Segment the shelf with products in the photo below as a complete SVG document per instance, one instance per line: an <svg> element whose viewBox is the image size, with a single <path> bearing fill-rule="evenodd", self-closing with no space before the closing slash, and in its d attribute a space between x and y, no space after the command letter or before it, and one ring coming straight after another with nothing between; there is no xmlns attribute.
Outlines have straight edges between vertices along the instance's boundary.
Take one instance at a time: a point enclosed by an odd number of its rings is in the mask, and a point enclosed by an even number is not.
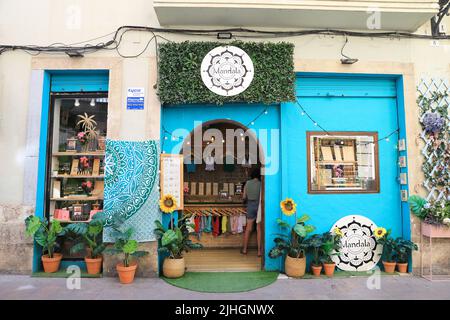
<svg viewBox="0 0 450 320"><path fill-rule="evenodd" d="M107 126L107 114L108 108L107 99L99 99L99 94L81 93L72 98L66 95L57 95L53 97L51 106L52 118L50 124L52 128L48 153L49 163L47 175L47 187L46 210L49 221L58 221L62 223L89 223L95 213L103 210L104 201L105 157ZM73 258L68 250L63 256Z"/></svg>

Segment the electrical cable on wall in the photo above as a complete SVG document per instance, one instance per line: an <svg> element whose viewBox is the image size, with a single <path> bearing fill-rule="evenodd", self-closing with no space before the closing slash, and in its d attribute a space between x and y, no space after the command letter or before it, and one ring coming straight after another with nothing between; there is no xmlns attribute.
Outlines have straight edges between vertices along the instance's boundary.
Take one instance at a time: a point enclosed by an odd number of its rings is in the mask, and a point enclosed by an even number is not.
<svg viewBox="0 0 450 320"><path fill-rule="evenodd" d="M42 53L51 54L59 53L63 54L76 53L80 56L102 50L117 50L121 44L123 35L130 31L135 31L150 32L155 37L170 41L170 40L156 33L179 34L186 35L216 37L220 33L230 33L233 37L237 35L242 38L264 38L268 39L281 38L298 37L312 35L344 36L349 37L388 38L426 39L424 40L450 40L450 36L444 35L429 35L404 32L365 32L330 29L298 30L287 31L261 30L245 28L203 29L204 30L192 29L162 28L139 26L121 26L114 32L88 40L67 45L63 43L54 43L48 46L26 45L14 45L0 44L0 54L9 51L15 51L20 50L33 55ZM113 36L111 40L93 45L88 42L104 38L113 34ZM137 57L144 53L149 44L147 43L146 48L140 53L130 57ZM79 46L84 43L85 45Z"/></svg>

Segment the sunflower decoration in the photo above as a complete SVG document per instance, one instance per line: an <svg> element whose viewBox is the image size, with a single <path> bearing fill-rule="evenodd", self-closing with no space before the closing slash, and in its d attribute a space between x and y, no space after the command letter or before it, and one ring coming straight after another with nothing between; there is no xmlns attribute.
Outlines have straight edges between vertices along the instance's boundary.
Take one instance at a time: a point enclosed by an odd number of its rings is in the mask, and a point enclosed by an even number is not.
<svg viewBox="0 0 450 320"><path fill-rule="evenodd" d="M380 239L384 237L385 236L387 232L385 228L381 227L379 227L374 230L374 234L376 238L376 239Z"/></svg>
<svg viewBox="0 0 450 320"><path fill-rule="evenodd" d="M281 201L280 205L281 207L282 212L287 216L291 216L291 215L295 214L297 205L294 201L294 200L290 198L286 198L285 200Z"/></svg>
<svg viewBox="0 0 450 320"><path fill-rule="evenodd" d="M343 237L344 235L340 229L340 228L337 227L333 229L333 231L336 236Z"/></svg>
<svg viewBox="0 0 450 320"><path fill-rule="evenodd" d="M161 211L165 213L173 213L177 207L177 203L175 198L172 195L168 194L166 195L165 195L160 199L160 203L159 203Z"/></svg>

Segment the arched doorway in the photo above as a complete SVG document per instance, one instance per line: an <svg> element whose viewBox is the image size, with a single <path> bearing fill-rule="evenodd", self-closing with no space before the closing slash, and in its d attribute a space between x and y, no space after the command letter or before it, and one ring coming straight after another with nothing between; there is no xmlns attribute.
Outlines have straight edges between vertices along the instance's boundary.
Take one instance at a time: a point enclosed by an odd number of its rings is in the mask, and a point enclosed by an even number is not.
<svg viewBox="0 0 450 320"><path fill-rule="evenodd" d="M261 202L257 220L259 224L261 251L262 255L258 256L257 245L257 224L253 223L253 229L248 244L248 251L245 256L240 252L243 244L245 229L249 227L245 216L246 206L242 197L245 184L250 177L250 173L256 169L260 169L264 160L264 154L256 136L243 125L238 122L226 119L218 119L205 122L195 128L184 140L180 152L184 157L185 168L184 172L185 206L182 213L196 226L191 234L191 240L202 244L204 249L185 253L187 271L253 271L262 270L264 262L264 176L261 177Z"/></svg>

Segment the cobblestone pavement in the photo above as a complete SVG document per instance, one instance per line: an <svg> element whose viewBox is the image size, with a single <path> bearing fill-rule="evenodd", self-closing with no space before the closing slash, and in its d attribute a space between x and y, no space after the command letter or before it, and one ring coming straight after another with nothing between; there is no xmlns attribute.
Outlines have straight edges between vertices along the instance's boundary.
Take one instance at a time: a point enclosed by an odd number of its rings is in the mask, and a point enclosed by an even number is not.
<svg viewBox="0 0 450 320"><path fill-rule="evenodd" d="M90 300L99 299L148 299L152 300L161 299L173 300L180 299L236 299L240 300L251 299L299 299L303 300L312 299L316 300L343 299L450 299L450 281L432 282L415 276L381 276L379 289L369 289L367 283L371 286L377 283L370 278L364 277L301 280L289 279L279 279L273 284L253 291L240 293L202 293L185 290L170 285L158 278L138 278L132 285L121 285L116 278L86 279L81 279L81 289L69 290L66 285L66 279L46 278L37 278L21 275L0 275L0 299L86 299Z"/></svg>

